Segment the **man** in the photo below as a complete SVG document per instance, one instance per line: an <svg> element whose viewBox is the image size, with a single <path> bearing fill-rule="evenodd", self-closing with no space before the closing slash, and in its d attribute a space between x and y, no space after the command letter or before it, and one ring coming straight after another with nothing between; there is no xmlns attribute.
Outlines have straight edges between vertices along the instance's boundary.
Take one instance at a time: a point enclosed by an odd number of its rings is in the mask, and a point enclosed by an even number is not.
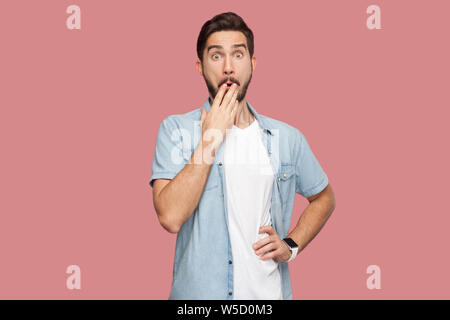
<svg viewBox="0 0 450 320"><path fill-rule="evenodd" d="M153 200L160 224L168 231L177 234L172 286L169 299L293 299L288 264L318 233L334 209L335 199L327 177L300 131L287 124L260 114L244 99L256 62L252 32L238 15L228 12L216 16L203 25L197 41L197 70L204 78L210 95L202 107L182 115L172 115L163 120L158 131L150 184L153 188ZM295 193L303 195L310 202L295 227L288 235Z"/></svg>

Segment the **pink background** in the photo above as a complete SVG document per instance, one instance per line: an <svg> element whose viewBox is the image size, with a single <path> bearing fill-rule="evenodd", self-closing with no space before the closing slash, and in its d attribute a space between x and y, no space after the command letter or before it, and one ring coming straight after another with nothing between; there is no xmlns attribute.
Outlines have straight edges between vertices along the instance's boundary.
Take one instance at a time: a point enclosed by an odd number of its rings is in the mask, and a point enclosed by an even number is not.
<svg viewBox="0 0 450 320"><path fill-rule="evenodd" d="M201 106L208 94L205 83L195 70L197 36L203 23L220 12L234 11L243 17L254 33L257 64L248 93L248 100L258 112L291 124L303 132L328 176L336 195L337 207L322 231L290 266L294 299L450 299L450 263L448 254L450 213L446 204L449 174L448 138L450 53L448 38L450 25L448 1L254 1L227 1L220 4L209 1L31 1L1 0L0 5L0 131L1 146L0 299L167 299L170 288L176 235L167 233L159 224L154 210L149 182L157 129L161 120L170 114L184 113ZM81 6L82 31L66 29L67 8L71 3ZM67 290L65 269L73 263L81 268L81 290ZM366 9L371 3L381 6L381 30L368 30ZM368 290L366 268L373 264L381 267L381 290ZM308 201L297 195L291 226L295 225Z"/></svg>

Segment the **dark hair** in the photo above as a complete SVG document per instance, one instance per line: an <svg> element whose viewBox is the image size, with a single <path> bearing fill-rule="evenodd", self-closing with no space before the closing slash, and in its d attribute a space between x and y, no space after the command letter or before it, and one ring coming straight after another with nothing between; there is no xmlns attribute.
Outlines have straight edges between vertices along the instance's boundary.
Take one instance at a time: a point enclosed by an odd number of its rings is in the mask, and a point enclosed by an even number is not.
<svg viewBox="0 0 450 320"><path fill-rule="evenodd" d="M246 24L242 18L236 14L232 12L226 12L215 16L211 19L206 22L202 27L197 40L197 55L201 62L203 62L203 52L205 48L208 37L213 33L219 31L241 31L245 36L247 40L248 49L251 57L253 57L254 47L254 38L253 33L249 27Z"/></svg>

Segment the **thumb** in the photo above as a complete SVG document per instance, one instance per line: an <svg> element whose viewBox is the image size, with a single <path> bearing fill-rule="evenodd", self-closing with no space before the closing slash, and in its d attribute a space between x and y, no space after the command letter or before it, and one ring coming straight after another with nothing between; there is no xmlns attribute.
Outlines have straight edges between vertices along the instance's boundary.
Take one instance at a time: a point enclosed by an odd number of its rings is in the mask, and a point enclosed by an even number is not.
<svg viewBox="0 0 450 320"><path fill-rule="evenodd" d="M200 122L201 120L201 124L202 126L206 118L207 112L206 113L205 109L202 108L201 111L201 117Z"/></svg>

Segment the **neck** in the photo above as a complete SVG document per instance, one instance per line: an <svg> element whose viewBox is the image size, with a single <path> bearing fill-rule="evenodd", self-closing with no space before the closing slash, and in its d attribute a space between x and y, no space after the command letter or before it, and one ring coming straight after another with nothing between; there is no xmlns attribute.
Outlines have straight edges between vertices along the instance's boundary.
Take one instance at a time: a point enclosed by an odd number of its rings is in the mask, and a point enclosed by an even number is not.
<svg viewBox="0 0 450 320"><path fill-rule="evenodd" d="M249 108L245 99L243 99L239 104L238 108L238 112L237 112L234 124L235 125L239 127L245 127L249 125L253 122L254 117Z"/></svg>

